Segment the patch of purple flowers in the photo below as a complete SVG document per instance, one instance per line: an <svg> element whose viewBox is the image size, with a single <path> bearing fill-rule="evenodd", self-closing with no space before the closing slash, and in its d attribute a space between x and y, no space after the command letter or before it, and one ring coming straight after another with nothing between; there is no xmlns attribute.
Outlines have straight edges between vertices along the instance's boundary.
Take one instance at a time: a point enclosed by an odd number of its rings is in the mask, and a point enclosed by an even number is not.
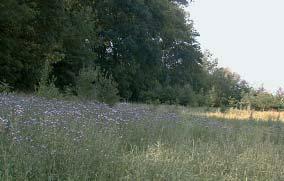
<svg viewBox="0 0 284 181"><path fill-rule="evenodd" d="M15 141L20 142L24 140L27 141L33 141L31 137L22 135L23 130L32 128L36 130L55 129L60 129L64 131L66 135L72 135L76 141L81 139L85 134L80 129L80 127L86 127L90 121L91 122L100 125L107 126L111 124L126 124L130 122L137 122L145 120L150 120L154 122L167 121L177 121L181 119L174 113L164 113L152 110L148 106L125 103L120 103L113 107L101 103L93 102L66 101L58 100L47 100L42 98L31 96L5 95L0 95L0 124L9 130ZM75 129L70 125L74 125L74 123L78 125L79 129Z"/></svg>

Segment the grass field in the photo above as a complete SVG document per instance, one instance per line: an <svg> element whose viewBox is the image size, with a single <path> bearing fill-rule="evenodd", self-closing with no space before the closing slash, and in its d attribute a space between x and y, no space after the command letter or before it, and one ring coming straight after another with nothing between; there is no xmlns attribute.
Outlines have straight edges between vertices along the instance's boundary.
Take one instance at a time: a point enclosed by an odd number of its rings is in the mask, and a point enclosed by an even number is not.
<svg viewBox="0 0 284 181"><path fill-rule="evenodd" d="M209 115L215 113L207 113L179 107L134 105L135 104L120 104L112 108L102 104L65 101L49 101L34 97L15 96L11 95L7 96L1 95L0 100L0 165L0 180L150 180L284 180L284 122L264 118L257 121L245 119L242 112L235 114L240 116L228 117L221 113L217 116Z"/></svg>

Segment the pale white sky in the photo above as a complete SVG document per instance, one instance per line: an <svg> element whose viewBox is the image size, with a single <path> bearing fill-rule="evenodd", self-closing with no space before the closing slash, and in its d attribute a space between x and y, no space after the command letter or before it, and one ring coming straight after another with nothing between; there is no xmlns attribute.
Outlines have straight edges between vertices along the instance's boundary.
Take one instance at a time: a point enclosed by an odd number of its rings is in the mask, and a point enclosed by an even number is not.
<svg viewBox="0 0 284 181"><path fill-rule="evenodd" d="M219 60L220 66L228 67L237 72L246 80L256 87L260 86L263 82L265 88L271 91L276 90L279 86L284 87L284 4L284 0L200 0L196 0L190 5L189 10L191 18L194 22L195 28L200 34L199 41L203 49L209 49Z"/></svg>

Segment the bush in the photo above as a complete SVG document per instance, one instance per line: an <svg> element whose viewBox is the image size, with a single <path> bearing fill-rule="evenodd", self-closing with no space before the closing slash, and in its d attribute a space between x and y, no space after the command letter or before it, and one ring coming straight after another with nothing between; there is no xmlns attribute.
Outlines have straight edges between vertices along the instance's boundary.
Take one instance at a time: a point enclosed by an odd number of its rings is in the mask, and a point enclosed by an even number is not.
<svg viewBox="0 0 284 181"><path fill-rule="evenodd" d="M76 85L78 97L85 100L87 99L90 100L96 100L110 105L114 105L115 103L119 101L118 91L117 86L118 86L116 82L113 79L111 75L108 76L103 74L100 68L92 67L88 67L82 69L79 74Z"/></svg>
<svg viewBox="0 0 284 181"><path fill-rule="evenodd" d="M63 91L64 94L63 95L64 99L69 100L76 100L77 96L76 98L76 92L75 88L71 85L67 85L69 86L64 86Z"/></svg>
<svg viewBox="0 0 284 181"><path fill-rule="evenodd" d="M0 81L0 93L7 93L11 92L11 86L8 85L10 84L3 82Z"/></svg>
<svg viewBox="0 0 284 181"><path fill-rule="evenodd" d="M97 83L95 85L97 92L97 99L98 101L106 103L110 105L114 105L115 103L119 101L118 91L117 86L118 86L116 82L113 79L111 75L107 77L108 76L105 76L99 72L98 77Z"/></svg>
<svg viewBox="0 0 284 181"><path fill-rule="evenodd" d="M95 86L94 84L96 80L98 77L98 69L97 69L90 67L85 67L80 70L79 75L77 78L76 85L76 90L77 94L80 99L87 99L92 100L96 99L97 95L97 91Z"/></svg>
<svg viewBox="0 0 284 181"><path fill-rule="evenodd" d="M178 102L178 90L170 86L166 86L157 91L159 96L159 101L160 99L161 103L170 104L177 104Z"/></svg>
<svg viewBox="0 0 284 181"><path fill-rule="evenodd" d="M59 90L55 85L54 83L55 79L53 79L47 84L40 83L37 89L36 94L37 95L41 97L44 97L50 99L58 98L62 98L62 95Z"/></svg>
<svg viewBox="0 0 284 181"><path fill-rule="evenodd" d="M195 98L197 102L197 105L200 107L209 107L210 105L210 98L208 94L203 91L205 90L201 89L198 93L195 93Z"/></svg>
<svg viewBox="0 0 284 181"><path fill-rule="evenodd" d="M197 99L196 95L191 86L191 85L188 84L183 87L179 89L179 97L178 99L180 104L186 106L197 106L198 102L197 104Z"/></svg>
<svg viewBox="0 0 284 181"><path fill-rule="evenodd" d="M59 90L55 85L56 78L54 77L53 76L50 80L49 76L51 71L51 67L47 60L44 66L40 81L38 86L36 89L36 95L50 99L58 98L62 98L62 95Z"/></svg>

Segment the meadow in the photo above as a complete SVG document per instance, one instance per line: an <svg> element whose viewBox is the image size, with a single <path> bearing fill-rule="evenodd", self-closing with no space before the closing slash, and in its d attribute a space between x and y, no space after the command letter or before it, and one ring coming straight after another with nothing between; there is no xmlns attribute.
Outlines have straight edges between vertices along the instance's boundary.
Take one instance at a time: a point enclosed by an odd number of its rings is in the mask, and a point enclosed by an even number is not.
<svg viewBox="0 0 284 181"><path fill-rule="evenodd" d="M161 106L120 103L113 107L98 103L90 102L47 100L32 96L0 95L0 180L70 180L189 180L284 180L284 123L281 119L283 114L272 114L276 117L263 116L270 113L262 113L262 117L257 113L241 112L233 111L225 113L193 109L175 106Z"/></svg>

